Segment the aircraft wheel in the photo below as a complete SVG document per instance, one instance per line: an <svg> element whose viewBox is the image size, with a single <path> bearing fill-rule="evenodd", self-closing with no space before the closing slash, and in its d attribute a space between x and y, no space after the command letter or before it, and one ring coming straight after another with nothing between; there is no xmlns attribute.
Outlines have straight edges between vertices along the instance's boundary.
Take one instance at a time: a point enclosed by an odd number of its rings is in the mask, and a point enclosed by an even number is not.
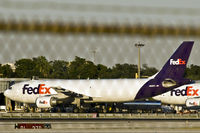
<svg viewBox="0 0 200 133"><path fill-rule="evenodd" d="M28 107L24 107L24 112L27 113L29 112L29 108Z"/></svg>
<svg viewBox="0 0 200 133"><path fill-rule="evenodd" d="M107 109L105 107L102 111L103 113L107 113Z"/></svg>
<svg viewBox="0 0 200 133"><path fill-rule="evenodd" d="M79 109L77 108L75 108L73 112L75 113L79 113Z"/></svg>

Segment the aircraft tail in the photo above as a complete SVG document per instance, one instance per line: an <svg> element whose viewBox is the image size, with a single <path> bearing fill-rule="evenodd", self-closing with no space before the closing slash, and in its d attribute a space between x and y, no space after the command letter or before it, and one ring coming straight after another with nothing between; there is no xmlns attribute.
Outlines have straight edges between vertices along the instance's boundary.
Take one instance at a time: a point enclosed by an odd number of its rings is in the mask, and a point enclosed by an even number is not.
<svg viewBox="0 0 200 133"><path fill-rule="evenodd" d="M191 80L185 79L183 78L184 74L189 57L194 43L194 41L184 41L177 49L174 53L169 59L158 74L152 79L151 79L146 83L144 84L136 96L136 99L138 99L146 97L150 97L158 95L166 92L180 86L184 84L187 84L191 82Z"/></svg>

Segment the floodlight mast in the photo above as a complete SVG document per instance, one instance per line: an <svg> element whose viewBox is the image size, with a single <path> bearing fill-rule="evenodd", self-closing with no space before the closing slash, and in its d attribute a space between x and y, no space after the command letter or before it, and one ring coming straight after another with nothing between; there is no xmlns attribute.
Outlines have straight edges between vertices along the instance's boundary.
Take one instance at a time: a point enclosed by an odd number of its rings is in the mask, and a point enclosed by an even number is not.
<svg viewBox="0 0 200 133"><path fill-rule="evenodd" d="M141 43L136 43L135 46L136 47L138 48L138 78L140 78L140 48L141 48L146 45Z"/></svg>

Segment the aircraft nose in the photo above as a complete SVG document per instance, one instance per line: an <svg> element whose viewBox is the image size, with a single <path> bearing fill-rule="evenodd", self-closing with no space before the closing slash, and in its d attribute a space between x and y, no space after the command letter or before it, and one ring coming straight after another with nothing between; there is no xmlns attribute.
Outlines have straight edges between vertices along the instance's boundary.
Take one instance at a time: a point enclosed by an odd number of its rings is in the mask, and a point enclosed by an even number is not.
<svg viewBox="0 0 200 133"><path fill-rule="evenodd" d="M9 97L9 90L5 90L7 91L4 91L4 95L5 97Z"/></svg>

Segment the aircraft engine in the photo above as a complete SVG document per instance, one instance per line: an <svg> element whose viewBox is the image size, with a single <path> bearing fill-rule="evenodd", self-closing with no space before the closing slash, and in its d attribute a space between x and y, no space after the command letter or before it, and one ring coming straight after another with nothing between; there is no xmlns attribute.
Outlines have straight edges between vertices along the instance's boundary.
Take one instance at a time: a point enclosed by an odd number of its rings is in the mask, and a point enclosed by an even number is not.
<svg viewBox="0 0 200 133"><path fill-rule="evenodd" d="M186 106L189 107L200 106L200 98L190 98L186 100Z"/></svg>
<svg viewBox="0 0 200 133"><path fill-rule="evenodd" d="M174 80L170 79L166 79L162 82L162 86L166 88L172 87L176 85L177 84Z"/></svg>
<svg viewBox="0 0 200 133"><path fill-rule="evenodd" d="M41 97L38 97L36 100L36 104L38 108L50 108L56 105L57 103L57 98L50 96L45 96Z"/></svg>

